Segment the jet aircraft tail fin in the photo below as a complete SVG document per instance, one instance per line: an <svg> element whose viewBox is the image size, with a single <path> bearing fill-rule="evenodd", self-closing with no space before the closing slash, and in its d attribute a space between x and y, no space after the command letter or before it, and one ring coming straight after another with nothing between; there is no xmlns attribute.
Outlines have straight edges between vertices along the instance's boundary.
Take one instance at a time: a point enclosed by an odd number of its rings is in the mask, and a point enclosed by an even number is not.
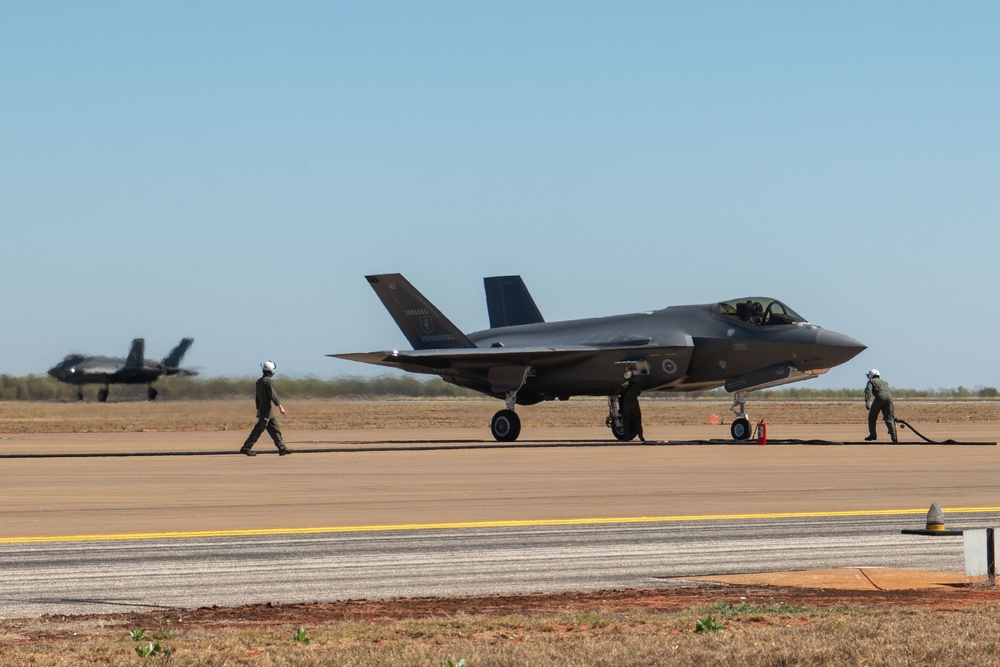
<svg viewBox="0 0 1000 667"><path fill-rule="evenodd" d="M453 348L473 348L477 346L399 273L391 274L368 275L366 278L407 339L415 350Z"/></svg>
<svg viewBox="0 0 1000 667"><path fill-rule="evenodd" d="M129 368L138 367L142 367L144 364L144 338L137 338L132 341L130 350L125 363L125 367Z"/></svg>
<svg viewBox="0 0 1000 667"><path fill-rule="evenodd" d="M494 328L544 322L543 318L520 275L484 277L484 284L490 323L490 328Z"/></svg>
<svg viewBox="0 0 1000 667"><path fill-rule="evenodd" d="M186 352L193 342L193 338L183 338L177 346L172 349L166 357L162 360L162 364L168 368L175 368L179 367Z"/></svg>

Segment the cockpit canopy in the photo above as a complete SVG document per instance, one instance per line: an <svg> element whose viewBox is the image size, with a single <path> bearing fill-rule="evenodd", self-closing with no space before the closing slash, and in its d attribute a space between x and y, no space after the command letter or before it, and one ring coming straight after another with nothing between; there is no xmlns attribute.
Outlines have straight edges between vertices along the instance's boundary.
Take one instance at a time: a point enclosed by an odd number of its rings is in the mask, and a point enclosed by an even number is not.
<svg viewBox="0 0 1000 667"><path fill-rule="evenodd" d="M769 326L807 323L805 319L780 301L766 297L748 297L716 303L716 313L737 319L745 323L757 326Z"/></svg>

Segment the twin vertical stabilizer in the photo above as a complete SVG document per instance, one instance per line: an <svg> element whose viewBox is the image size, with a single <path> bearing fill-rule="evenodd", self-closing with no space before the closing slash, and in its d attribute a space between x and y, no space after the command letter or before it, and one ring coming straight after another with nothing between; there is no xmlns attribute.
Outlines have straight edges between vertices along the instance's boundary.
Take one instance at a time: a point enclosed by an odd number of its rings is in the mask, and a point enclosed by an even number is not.
<svg viewBox="0 0 1000 667"><path fill-rule="evenodd" d="M518 275L484 277L484 283L490 324L490 328L496 328L545 322L520 275Z"/></svg>
<svg viewBox="0 0 1000 667"><path fill-rule="evenodd" d="M370 275L366 278L407 339L415 350L461 348L476 348L475 344L399 273Z"/></svg>
<svg viewBox="0 0 1000 667"><path fill-rule="evenodd" d="M130 351L125 362L125 368L136 368L144 366L144 338L137 338L132 341Z"/></svg>
<svg viewBox="0 0 1000 667"><path fill-rule="evenodd" d="M184 338L177 346L172 349L166 357L162 360L162 364L168 368L177 368L179 367L186 352L193 342L193 338Z"/></svg>

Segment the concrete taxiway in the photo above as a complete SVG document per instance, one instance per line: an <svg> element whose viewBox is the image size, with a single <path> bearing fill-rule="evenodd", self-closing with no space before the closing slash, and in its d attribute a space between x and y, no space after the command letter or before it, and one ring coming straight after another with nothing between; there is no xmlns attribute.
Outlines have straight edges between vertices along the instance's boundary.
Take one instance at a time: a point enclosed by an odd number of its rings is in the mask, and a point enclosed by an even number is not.
<svg viewBox="0 0 1000 667"><path fill-rule="evenodd" d="M237 455L244 434L231 432L5 435L0 438L0 538L302 529L338 527L741 515L774 515L816 512L923 512L934 501L949 509L1000 506L996 484L997 446L955 444L929 446L912 438L901 444L758 445L754 442L688 445L670 443L725 438L728 427L690 426L650 429L647 445L612 441L606 428L526 429L520 441L506 446L484 438L484 429L451 429L288 432L286 438L296 454L278 458L269 442L257 443L257 458ZM774 426L768 431L772 438L833 442L857 441L859 426ZM971 442L997 441L998 426L993 424L964 424L925 428L925 435Z"/></svg>

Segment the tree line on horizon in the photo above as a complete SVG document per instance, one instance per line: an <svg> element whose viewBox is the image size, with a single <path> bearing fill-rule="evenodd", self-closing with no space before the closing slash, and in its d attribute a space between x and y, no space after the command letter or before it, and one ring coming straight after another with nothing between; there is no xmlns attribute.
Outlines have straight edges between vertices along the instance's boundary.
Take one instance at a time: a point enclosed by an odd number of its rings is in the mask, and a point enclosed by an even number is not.
<svg viewBox="0 0 1000 667"><path fill-rule="evenodd" d="M383 376L373 377L348 376L332 379L281 377L277 387L281 399L448 398L481 398L482 394L447 383L439 378L421 379L411 376ZM211 400L253 397L256 377L226 378L191 378L167 377L155 382L161 400ZM58 381L46 375L11 376L0 374L0 401L76 401L79 388ZM817 400L855 400L863 396L863 388L814 389L797 385L754 392L754 400L800 401ZM987 400L1000 398L1000 392L994 387L970 388L960 387L950 389L921 390L893 388L893 394L896 399ZM726 399L731 395L723 389L693 392L647 392L644 396L687 400L710 399ZM146 400L146 385L113 385L111 389L112 399ZM99 385L84 385L85 400L95 401Z"/></svg>

